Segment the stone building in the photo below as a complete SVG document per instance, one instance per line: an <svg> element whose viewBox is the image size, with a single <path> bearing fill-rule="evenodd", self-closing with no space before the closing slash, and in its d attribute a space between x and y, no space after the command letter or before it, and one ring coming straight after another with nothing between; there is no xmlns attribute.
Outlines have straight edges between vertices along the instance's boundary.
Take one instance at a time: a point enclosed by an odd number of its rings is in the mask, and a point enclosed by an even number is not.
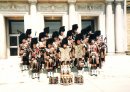
<svg viewBox="0 0 130 92"><path fill-rule="evenodd" d="M66 32L65 30L65 34L69 29L71 29L72 24L73 24L77 23L79 26L78 31L80 32L81 29L88 26L88 25L92 25L94 31L95 30L101 30L101 35L102 33L103 37L107 37L107 43L108 47L107 52L110 53L114 53L116 52L123 53L126 51L130 50L130 42L126 41L130 39L130 30L129 26L127 31L127 27L126 24L130 22L126 22L127 18L126 19L127 15L129 19L129 2L125 0L0 0L0 58L7 58L11 56L17 56L18 54L18 37L20 32L25 32L27 28L28 29L31 28L32 30L32 36L38 36L38 33L43 31L44 27L50 26L51 33L56 30L58 30L60 26L65 26ZM128 10L126 10L126 5L127 7Z"/></svg>

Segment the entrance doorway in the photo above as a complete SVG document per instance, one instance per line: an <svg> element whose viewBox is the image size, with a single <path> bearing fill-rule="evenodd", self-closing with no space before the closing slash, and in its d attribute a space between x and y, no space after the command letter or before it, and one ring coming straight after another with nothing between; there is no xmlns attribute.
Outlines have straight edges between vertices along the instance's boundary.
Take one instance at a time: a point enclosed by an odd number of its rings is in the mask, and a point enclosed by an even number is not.
<svg viewBox="0 0 130 92"><path fill-rule="evenodd" d="M82 29L87 27L90 26L92 27L92 30L90 31L95 32L93 31L97 30L97 17L85 16L80 17L82 18L81 23L82 23L81 27L82 25Z"/></svg>
<svg viewBox="0 0 130 92"><path fill-rule="evenodd" d="M56 16L48 16L44 18L45 20L45 27L49 27L50 28L50 32L49 35L53 35L51 34L55 31L59 31L59 29L62 25L62 17Z"/></svg>

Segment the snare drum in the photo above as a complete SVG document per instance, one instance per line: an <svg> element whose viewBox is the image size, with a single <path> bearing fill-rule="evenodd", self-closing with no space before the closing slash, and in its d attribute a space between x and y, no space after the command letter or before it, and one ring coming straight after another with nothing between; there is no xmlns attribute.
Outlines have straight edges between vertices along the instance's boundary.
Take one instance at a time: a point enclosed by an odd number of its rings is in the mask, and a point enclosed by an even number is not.
<svg viewBox="0 0 130 92"><path fill-rule="evenodd" d="M49 84L58 84L58 77L50 77L49 80Z"/></svg>

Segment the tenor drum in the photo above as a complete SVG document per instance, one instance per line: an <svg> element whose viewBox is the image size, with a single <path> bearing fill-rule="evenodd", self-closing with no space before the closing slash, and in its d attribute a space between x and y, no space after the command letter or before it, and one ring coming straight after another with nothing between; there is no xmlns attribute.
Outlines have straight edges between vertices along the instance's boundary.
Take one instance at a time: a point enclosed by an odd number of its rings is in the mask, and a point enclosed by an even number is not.
<svg viewBox="0 0 130 92"><path fill-rule="evenodd" d="M49 84L58 84L58 77L50 77L49 80Z"/></svg>

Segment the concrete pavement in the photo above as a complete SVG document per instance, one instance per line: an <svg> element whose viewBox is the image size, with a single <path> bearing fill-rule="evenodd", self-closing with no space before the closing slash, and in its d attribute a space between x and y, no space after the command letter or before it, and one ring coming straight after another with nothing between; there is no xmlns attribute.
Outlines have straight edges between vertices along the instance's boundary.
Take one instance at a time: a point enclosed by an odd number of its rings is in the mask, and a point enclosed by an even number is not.
<svg viewBox="0 0 130 92"><path fill-rule="evenodd" d="M106 56L106 61L104 64L102 69L99 69L99 74L97 77L88 75L88 72L85 72L84 75L84 84L82 85L75 84L67 86L64 86L59 84L53 85L49 85L48 83L48 79L46 78L46 74L43 74L42 72L41 76L40 81L36 79L31 79L27 72L21 72L19 65L20 58L16 57L12 57L8 59L4 60L0 59L0 92L29 92L27 91L34 92L53 92L51 91L60 92L68 92L72 91L79 92L130 92L130 56L118 54L113 54L115 55L110 55Z"/></svg>

